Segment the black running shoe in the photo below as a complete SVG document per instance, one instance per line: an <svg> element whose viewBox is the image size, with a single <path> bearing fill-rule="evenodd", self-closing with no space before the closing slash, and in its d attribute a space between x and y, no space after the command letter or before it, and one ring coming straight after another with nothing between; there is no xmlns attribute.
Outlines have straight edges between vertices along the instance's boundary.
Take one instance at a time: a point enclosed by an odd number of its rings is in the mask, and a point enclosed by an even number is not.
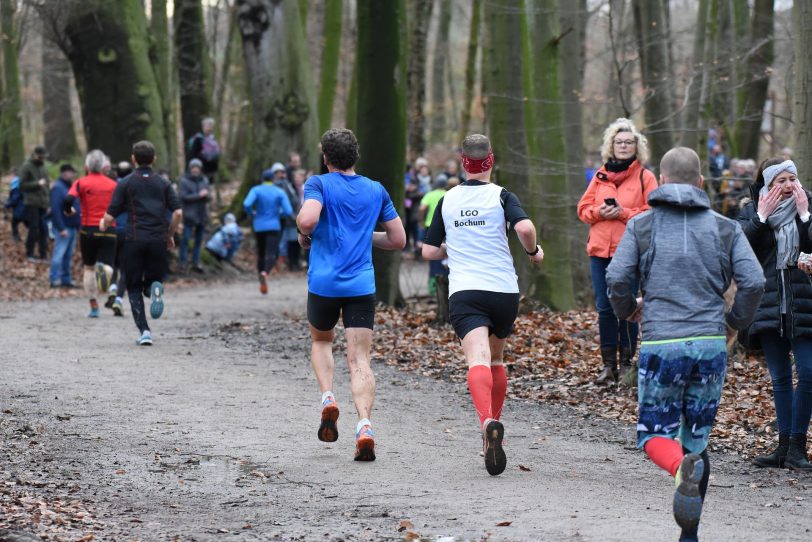
<svg viewBox="0 0 812 542"><path fill-rule="evenodd" d="M675 478L676 488L673 501L673 511L676 522L682 529L684 535L688 533L696 533L701 516L703 503L700 492L699 485L704 473L704 462L698 454L686 454L683 459Z"/></svg>
<svg viewBox="0 0 812 542"><path fill-rule="evenodd" d="M503 449L502 444L504 436L504 427L502 423L496 420L491 419L486 421L483 434L485 463L486 469L490 475L495 476L501 474L506 469L506 456Z"/></svg>

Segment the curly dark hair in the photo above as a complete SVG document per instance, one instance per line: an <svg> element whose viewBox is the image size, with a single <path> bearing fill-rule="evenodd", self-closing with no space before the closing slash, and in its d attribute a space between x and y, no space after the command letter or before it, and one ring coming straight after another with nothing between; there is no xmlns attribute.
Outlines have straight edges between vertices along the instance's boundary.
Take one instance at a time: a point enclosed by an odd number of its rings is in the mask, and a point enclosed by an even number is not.
<svg viewBox="0 0 812 542"><path fill-rule="evenodd" d="M358 142L354 134L351 130L343 128L333 128L324 133L321 140L322 152L328 164L342 171L352 168L360 158Z"/></svg>

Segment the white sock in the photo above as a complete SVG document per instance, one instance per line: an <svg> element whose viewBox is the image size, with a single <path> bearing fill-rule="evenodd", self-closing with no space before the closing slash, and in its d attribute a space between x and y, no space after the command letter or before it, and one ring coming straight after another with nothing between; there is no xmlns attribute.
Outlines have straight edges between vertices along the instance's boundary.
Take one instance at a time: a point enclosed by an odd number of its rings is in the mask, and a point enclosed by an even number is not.
<svg viewBox="0 0 812 542"><path fill-rule="evenodd" d="M369 419L365 418L363 419L362 419L358 422L356 430L356 434L358 434L364 426L368 426L367 425L371 427L371 422Z"/></svg>
<svg viewBox="0 0 812 542"><path fill-rule="evenodd" d="M110 287L108 293L111 295L116 295L117 293L117 286L114 282Z"/></svg>
<svg viewBox="0 0 812 542"><path fill-rule="evenodd" d="M322 405L328 398L332 398L335 402L335 398L333 392L328 390L329 391L324 392L322 396Z"/></svg>

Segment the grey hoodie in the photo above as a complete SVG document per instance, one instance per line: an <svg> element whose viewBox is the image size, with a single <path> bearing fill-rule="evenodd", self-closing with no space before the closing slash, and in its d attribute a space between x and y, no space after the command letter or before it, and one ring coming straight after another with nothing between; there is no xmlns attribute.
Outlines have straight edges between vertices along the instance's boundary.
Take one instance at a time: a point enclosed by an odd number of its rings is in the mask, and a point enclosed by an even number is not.
<svg viewBox="0 0 812 542"><path fill-rule="evenodd" d="M639 280L643 294L643 339L648 341L725 335L725 321L735 329L744 329L752 320L763 293L765 280L762 269L738 223L711 211L708 196L700 188L685 184L666 184L651 193L648 200L652 210L637 216L628 222L626 231L608 268L606 277L612 306L620 319L628 318L636 309L636 294L630 287ZM725 315L724 295L732 279L738 284L734 305ZM640 254L639 240L647 236L645 231L650 231L650 245L644 254Z"/></svg>

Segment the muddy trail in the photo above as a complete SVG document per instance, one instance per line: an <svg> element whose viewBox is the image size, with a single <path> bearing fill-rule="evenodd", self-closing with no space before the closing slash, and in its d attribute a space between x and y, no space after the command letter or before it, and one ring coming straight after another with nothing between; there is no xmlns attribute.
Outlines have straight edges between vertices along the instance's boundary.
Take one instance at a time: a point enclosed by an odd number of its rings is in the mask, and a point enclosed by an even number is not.
<svg viewBox="0 0 812 542"><path fill-rule="evenodd" d="M253 283L216 284L166 292L166 315L152 326L156 346L137 349L131 318L115 319L107 311L99 321L85 319L85 301L76 298L0 303L0 539L25 540L22 531L53 540L493 540L676 540L678 534L670 513L673 482L634 449L634 428L557 407L515 400L506 404L508 471L496 478L487 475L479 455L480 441L466 388L375 363L378 391L374 419L379 460L367 465L352 461L355 422L342 355L338 355L336 395L342 410L339 441L329 446L316 440L320 395L310 369L304 312L306 287L303 277L286 276L273 282L270 296L260 297ZM713 454L711 484L700 533L707 540L812 540L812 475L755 469L736 455Z"/></svg>

